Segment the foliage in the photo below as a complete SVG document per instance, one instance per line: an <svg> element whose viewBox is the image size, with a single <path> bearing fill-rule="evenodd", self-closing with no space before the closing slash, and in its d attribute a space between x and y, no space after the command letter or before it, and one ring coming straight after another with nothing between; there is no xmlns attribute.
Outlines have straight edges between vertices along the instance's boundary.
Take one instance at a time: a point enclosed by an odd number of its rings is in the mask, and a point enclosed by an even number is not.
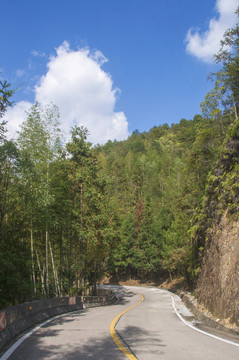
<svg viewBox="0 0 239 360"><path fill-rule="evenodd" d="M10 88L11 86L12 85L6 82L8 81L1 81L0 79L0 119L1 119L7 110L8 107L12 105L12 103L10 100L13 95L15 91ZM4 134L6 131L5 124L6 126L6 121L4 120L0 122L0 145L5 137Z"/></svg>

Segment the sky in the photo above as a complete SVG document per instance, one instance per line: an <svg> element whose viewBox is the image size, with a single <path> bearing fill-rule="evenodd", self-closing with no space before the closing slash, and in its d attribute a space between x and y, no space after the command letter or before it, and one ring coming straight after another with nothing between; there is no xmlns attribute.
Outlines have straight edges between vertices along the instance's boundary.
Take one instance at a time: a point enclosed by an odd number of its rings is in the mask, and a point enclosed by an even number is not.
<svg viewBox="0 0 239 360"><path fill-rule="evenodd" d="M124 140L135 130L142 132L165 123L178 123L182 118L191 119L200 112L200 104L212 85L207 79L210 72L217 71L218 67L213 60L213 56L218 50L225 30L234 26L238 20L234 12L239 4L239 0L72 0L20 0L1 0L1 12L0 79L9 81L12 87L17 89L13 98L14 104L7 112L6 117L9 138L15 138L32 104L37 101L44 106L53 103L59 107L61 126L65 134L69 134L70 130L74 125L86 127L89 131L89 140L94 144L103 144L109 140Z"/></svg>

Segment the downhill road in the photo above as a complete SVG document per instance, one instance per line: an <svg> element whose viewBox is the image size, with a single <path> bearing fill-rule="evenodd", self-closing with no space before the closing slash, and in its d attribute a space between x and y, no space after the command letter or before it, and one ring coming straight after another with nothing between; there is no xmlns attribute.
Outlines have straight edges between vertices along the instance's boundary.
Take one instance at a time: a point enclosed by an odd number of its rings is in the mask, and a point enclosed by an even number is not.
<svg viewBox="0 0 239 360"><path fill-rule="evenodd" d="M193 329L180 319L181 315L189 319L191 315L183 305L178 297L166 291L157 288L137 287L122 287L114 286L120 298L117 305L94 308L63 315L43 326L26 339L12 354L5 354L0 359L5 360L37 360L44 359L51 360L55 359L84 360L121 360L125 359L154 360L239 360L239 343L227 343L197 331ZM122 347L123 353L118 347Z"/></svg>

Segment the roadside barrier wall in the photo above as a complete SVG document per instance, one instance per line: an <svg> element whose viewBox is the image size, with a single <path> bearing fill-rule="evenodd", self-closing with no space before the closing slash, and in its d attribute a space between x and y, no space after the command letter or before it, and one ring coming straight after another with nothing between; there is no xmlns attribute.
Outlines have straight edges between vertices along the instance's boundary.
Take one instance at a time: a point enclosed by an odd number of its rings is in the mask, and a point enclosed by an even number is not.
<svg viewBox="0 0 239 360"><path fill-rule="evenodd" d="M229 328L224 325L219 323L218 321L207 316L197 308L197 307L193 302L193 301L190 297L190 296L185 293L181 293L180 296L182 300L185 304L187 308L191 310L191 311L198 320L207 326L214 329L236 335L237 337L239 334L239 330L238 328L232 329L234 328Z"/></svg>
<svg viewBox="0 0 239 360"><path fill-rule="evenodd" d="M29 328L50 318L64 313L71 312L90 307L94 307L108 305L112 304L116 301L116 297L108 292L108 295L100 296L88 296L66 297L55 298L33 301L17 305L0 310L0 350L12 339Z"/></svg>

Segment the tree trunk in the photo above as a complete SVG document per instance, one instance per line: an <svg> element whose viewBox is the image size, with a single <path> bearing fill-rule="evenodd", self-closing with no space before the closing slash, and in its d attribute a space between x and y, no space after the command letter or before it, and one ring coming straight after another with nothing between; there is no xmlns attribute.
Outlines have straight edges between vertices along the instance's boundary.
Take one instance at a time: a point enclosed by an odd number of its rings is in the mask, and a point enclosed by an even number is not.
<svg viewBox="0 0 239 360"><path fill-rule="evenodd" d="M42 271L40 263L38 254L36 248L35 250L37 261L38 266L41 280L42 292L45 296L46 294L46 292L44 284L44 273Z"/></svg>
<svg viewBox="0 0 239 360"><path fill-rule="evenodd" d="M47 297L49 297L49 275L48 258L48 231L46 231L45 244L45 259L46 275L46 289Z"/></svg>
<svg viewBox="0 0 239 360"><path fill-rule="evenodd" d="M232 96L233 105L234 109L235 118L238 119L237 109L236 104L234 98L233 91L231 87L230 88Z"/></svg>
<svg viewBox="0 0 239 360"><path fill-rule="evenodd" d="M58 298L59 296L59 286L58 281L57 272L55 268L55 265L53 253L50 239L49 241L49 246L51 259L53 272L55 288L55 294Z"/></svg>
<svg viewBox="0 0 239 360"><path fill-rule="evenodd" d="M36 295L36 279L35 275L34 258L34 246L33 237L33 233L32 226L30 231L31 243L31 258L32 272L32 276L34 292Z"/></svg>
<svg viewBox="0 0 239 360"><path fill-rule="evenodd" d="M79 277L78 260L78 237L76 229L74 233L75 247L75 281L76 293L79 287Z"/></svg>
<svg viewBox="0 0 239 360"><path fill-rule="evenodd" d="M59 268L59 292L60 290L59 294L61 298L62 296L62 290L63 292L62 285L62 262L63 246L63 232L61 228L60 239L60 256L59 263L60 261Z"/></svg>
<svg viewBox="0 0 239 360"><path fill-rule="evenodd" d="M97 296L97 265L95 262L94 269L94 285L93 292L93 296Z"/></svg>
<svg viewBox="0 0 239 360"><path fill-rule="evenodd" d="M80 252L79 257L80 262L79 266L80 270L80 277L79 282L80 280L80 286L82 286L83 268L83 241L82 237L83 223L83 184L80 184L80 226L81 230L80 237L80 244L79 242L80 250L79 248Z"/></svg>

